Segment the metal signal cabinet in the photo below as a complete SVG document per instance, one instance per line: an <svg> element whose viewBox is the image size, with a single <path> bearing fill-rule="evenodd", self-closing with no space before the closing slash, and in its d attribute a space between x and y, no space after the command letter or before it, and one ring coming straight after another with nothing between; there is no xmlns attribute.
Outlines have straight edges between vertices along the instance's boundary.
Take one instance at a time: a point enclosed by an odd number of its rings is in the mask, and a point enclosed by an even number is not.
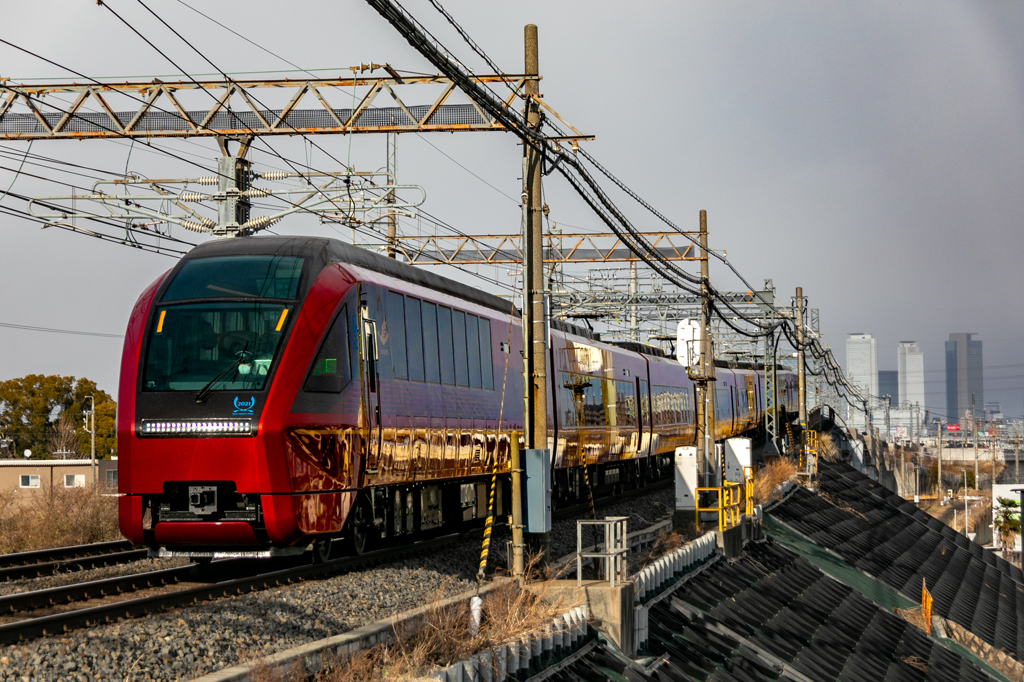
<svg viewBox="0 0 1024 682"><path fill-rule="evenodd" d="M551 494L551 451L546 449L525 449L523 459L525 471L524 498L524 530L528 533L545 533L551 531L552 521Z"/></svg>
<svg viewBox="0 0 1024 682"><path fill-rule="evenodd" d="M698 466L697 447L676 447L674 458L675 462L675 510L693 512L696 507L696 497L695 490L699 486L698 477Z"/></svg>

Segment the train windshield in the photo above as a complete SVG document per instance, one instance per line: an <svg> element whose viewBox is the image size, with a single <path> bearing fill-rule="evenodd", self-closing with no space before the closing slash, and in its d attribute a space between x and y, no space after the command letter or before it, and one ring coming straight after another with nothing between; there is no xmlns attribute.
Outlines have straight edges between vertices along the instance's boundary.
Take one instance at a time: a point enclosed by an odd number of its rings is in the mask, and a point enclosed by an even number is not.
<svg viewBox="0 0 1024 682"><path fill-rule="evenodd" d="M303 262L302 258L275 256L232 256L197 259L185 263L165 291L153 317L144 367L142 390L150 391L259 390L263 388L295 308Z"/></svg>
<svg viewBox="0 0 1024 682"><path fill-rule="evenodd" d="M287 325L291 305L245 302L209 302L177 305L158 308L150 334L143 380L143 391L199 391L216 378L213 390L262 390Z"/></svg>

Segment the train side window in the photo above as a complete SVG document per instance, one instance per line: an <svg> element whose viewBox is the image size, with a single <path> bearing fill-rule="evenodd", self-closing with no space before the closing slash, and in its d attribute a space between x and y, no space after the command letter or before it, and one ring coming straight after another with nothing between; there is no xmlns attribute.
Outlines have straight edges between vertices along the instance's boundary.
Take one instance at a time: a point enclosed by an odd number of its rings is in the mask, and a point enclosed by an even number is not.
<svg viewBox="0 0 1024 682"><path fill-rule="evenodd" d="M408 379L408 374L405 329L404 296L390 291L387 297L387 309L386 314L387 334L390 346L390 354L395 378L402 379Z"/></svg>
<svg viewBox="0 0 1024 682"><path fill-rule="evenodd" d="M349 323L347 315L347 305L343 305L325 338L310 369L303 389L310 392L319 392L338 393L347 386L351 378L349 350Z"/></svg>
<svg viewBox="0 0 1024 682"><path fill-rule="evenodd" d="M466 338L469 375L469 383L472 388L481 388L480 348L479 331L478 319L477 316L466 314Z"/></svg>
<svg viewBox="0 0 1024 682"><path fill-rule="evenodd" d="M422 311L422 321L423 337L425 380L432 383L441 383L440 372L438 338L438 329L437 308L436 304L423 301L421 305Z"/></svg>
<svg viewBox="0 0 1024 682"><path fill-rule="evenodd" d="M438 332L441 381L444 385L455 385L455 366L452 324L452 309L441 305L438 309Z"/></svg>
<svg viewBox="0 0 1024 682"><path fill-rule="evenodd" d="M406 297L405 304L405 322L409 380L422 382L424 378L424 364L421 319L420 300L412 297Z"/></svg>
<svg viewBox="0 0 1024 682"><path fill-rule="evenodd" d="M606 409L602 399L603 380L594 378L586 388L584 408L584 426L591 427L596 427L608 425Z"/></svg>
<svg viewBox="0 0 1024 682"><path fill-rule="evenodd" d="M641 425L648 428L651 426L650 403L648 392L648 382L640 378L639 383L640 396L639 396L641 420Z"/></svg>
<svg viewBox="0 0 1024 682"><path fill-rule="evenodd" d="M479 323L480 345L480 361L482 373L482 381L484 389L493 390L493 369L491 347L491 332L490 321L484 318L480 318Z"/></svg>
<svg viewBox="0 0 1024 682"><path fill-rule="evenodd" d="M466 313L457 310L453 310L453 328L455 371L456 384L459 386L469 386L469 373L466 340Z"/></svg>

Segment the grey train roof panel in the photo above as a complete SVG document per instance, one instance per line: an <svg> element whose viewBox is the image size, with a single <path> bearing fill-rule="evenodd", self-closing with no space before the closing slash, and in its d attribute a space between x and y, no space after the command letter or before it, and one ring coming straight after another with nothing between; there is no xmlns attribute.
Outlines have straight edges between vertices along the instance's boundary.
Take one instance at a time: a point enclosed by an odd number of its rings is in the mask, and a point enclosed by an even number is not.
<svg viewBox="0 0 1024 682"><path fill-rule="evenodd" d="M438 275L422 268L411 266L364 249L334 239L314 237L253 236L208 241L191 250L183 260L215 256L272 254L276 255L301 256L311 260L316 273L331 262L342 262L455 296L507 314L513 312L513 304L509 301L458 281Z"/></svg>

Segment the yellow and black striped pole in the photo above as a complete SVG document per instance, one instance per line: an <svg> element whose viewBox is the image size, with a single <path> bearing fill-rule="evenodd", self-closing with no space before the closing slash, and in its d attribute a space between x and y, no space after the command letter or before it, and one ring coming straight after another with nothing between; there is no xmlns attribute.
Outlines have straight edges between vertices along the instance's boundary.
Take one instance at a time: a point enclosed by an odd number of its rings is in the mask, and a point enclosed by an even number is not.
<svg viewBox="0 0 1024 682"><path fill-rule="evenodd" d="M480 559L477 575L477 579L478 583L483 581L485 577L488 560L492 529L494 524L496 497L496 493L498 478L498 454L496 449L492 469L492 474L489 493L488 512L485 523Z"/></svg>
<svg viewBox="0 0 1024 682"><path fill-rule="evenodd" d="M584 465L583 471L588 503L590 517L592 520L596 520L596 512L592 488L590 483L589 472L589 466Z"/></svg>

